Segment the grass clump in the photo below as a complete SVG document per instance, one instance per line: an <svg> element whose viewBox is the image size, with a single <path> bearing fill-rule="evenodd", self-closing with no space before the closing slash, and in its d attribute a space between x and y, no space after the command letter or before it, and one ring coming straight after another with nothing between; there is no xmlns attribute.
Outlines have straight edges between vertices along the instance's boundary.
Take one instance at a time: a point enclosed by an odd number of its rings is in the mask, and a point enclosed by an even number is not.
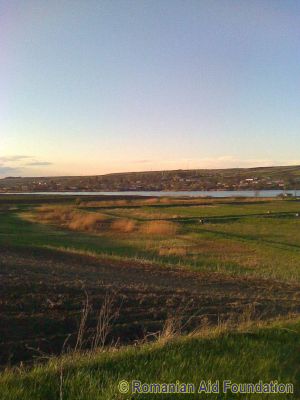
<svg viewBox="0 0 300 400"><path fill-rule="evenodd" d="M108 222L108 217L103 214L99 213L95 213L83 212L78 210L71 206L42 206L37 209L37 220L41 222L50 223L63 226L72 230L81 231L95 232L103 230L109 221Z"/></svg>
<svg viewBox="0 0 300 400"><path fill-rule="evenodd" d="M107 224L107 218L101 214L99 213L75 213L74 215L73 213L71 220L67 223L68 228L69 228L73 230L86 231L96 232L103 229Z"/></svg>
<svg viewBox="0 0 300 400"><path fill-rule="evenodd" d="M128 219L115 219L117 220L112 221L110 228L111 230L119 232L128 233L135 231L136 227L136 222L132 220Z"/></svg>
<svg viewBox="0 0 300 400"><path fill-rule="evenodd" d="M44 205L37 208L37 219L40 221L44 222L60 224L65 223L71 220L74 216L75 212L74 213L74 208L71 206L52 206Z"/></svg>
<svg viewBox="0 0 300 400"><path fill-rule="evenodd" d="M172 222L166 221L151 221L144 223L141 227L141 232L146 234L161 235L174 235L178 232L179 226L178 224Z"/></svg>

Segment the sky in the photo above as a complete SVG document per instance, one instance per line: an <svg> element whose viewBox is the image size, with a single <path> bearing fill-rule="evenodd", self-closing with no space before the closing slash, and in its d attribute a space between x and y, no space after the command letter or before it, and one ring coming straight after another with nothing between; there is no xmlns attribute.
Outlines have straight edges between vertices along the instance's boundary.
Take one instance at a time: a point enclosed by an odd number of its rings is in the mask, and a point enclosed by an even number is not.
<svg viewBox="0 0 300 400"><path fill-rule="evenodd" d="M90 175L114 172L169 169L241 167L300 164L300 2L295 0L68 0L0 0L0 177L11 176Z"/></svg>

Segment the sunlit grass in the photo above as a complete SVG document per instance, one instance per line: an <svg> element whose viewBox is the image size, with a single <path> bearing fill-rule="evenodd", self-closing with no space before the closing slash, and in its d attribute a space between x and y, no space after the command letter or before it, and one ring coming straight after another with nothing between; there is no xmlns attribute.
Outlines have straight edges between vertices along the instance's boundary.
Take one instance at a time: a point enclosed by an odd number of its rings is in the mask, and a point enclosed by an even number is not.
<svg viewBox="0 0 300 400"><path fill-rule="evenodd" d="M201 380L230 380L237 383L262 381L267 382L277 380L283 383L293 383L295 392L293 395L271 394L264 394L263 399L295 399L299 397L300 370L299 365L300 327L299 322L275 322L269 326L248 326L235 331L214 329L196 337L184 337L136 347L125 347L117 351L95 352L89 355L74 355L51 360L47 365L34 367L28 371L24 369L8 370L0 376L0 398L4 400L33 400L38 399L95 400L128 399L132 398L130 393L121 395L118 390L118 382L124 379L130 382L134 379L144 382L191 382L198 386ZM202 398L217 399L262 399L262 395L221 393L208 395ZM154 398L173 399L182 396L173 394L150 397L146 394L133 397L143 399ZM200 398L196 395L189 396L183 395L182 398Z"/></svg>
<svg viewBox="0 0 300 400"><path fill-rule="evenodd" d="M69 248L106 255L142 259L166 265L173 265L200 271L220 272L236 275L246 275L290 281L299 281L300 271L300 218L295 216L300 203L292 201L275 201L261 202L222 204L218 201L211 201L208 206L165 207L161 208L169 215L170 209L180 214L181 210L187 213L204 210L206 216L202 225L198 218L185 221L177 218L175 223L168 218L164 220L138 220L135 213L158 209L154 207L127 208L127 202L122 209L117 201L118 209L107 209L107 205L101 209L92 207L87 210L78 208L78 204L65 206L44 206L36 210L32 209L28 220L29 210L18 215L16 211L1 214L0 240L16 245L42 246L47 245ZM279 215L275 212L285 213Z"/></svg>

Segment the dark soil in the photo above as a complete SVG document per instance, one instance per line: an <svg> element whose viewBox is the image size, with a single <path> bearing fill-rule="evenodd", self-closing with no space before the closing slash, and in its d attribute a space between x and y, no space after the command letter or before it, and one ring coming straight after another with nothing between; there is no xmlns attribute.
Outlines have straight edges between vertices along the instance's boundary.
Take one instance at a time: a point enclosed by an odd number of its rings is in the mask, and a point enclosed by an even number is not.
<svg viewBox="0 0 300 400"><path fill-rule="evenodd" d="M91 307L85 331L85 346L89 347L97 323L99 311L107 294L113 298L112 313L119 309L118 315L114 320L106 344L115 343L123 344L135 342L161 330L167 318L171 316L182 318L185 331L199 327L203 323L215 324L230 319L235 320L244 316L263 319L300 311L300 286L274 281L249 278L239 278L216 274L190 272L179 269L165 268L140 262L114 261L101 258L45 249L20 249L4 248L0 254L0 342L1 366L31 361L36 357L47 356L60 353L66 338L70 335L66 347L74 347L78 331L83 306L87 294Z"/></svg>

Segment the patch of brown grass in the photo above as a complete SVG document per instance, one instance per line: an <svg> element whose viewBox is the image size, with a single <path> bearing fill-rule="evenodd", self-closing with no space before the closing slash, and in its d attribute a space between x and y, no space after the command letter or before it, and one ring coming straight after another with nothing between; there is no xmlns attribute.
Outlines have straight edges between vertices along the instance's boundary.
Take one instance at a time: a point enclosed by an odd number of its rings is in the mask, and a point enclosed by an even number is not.
<svg viewBox="0 0 300 400"><path fill-rule="evenodd" d="M69 206L42 206L37 209L37 220L43 222L48 223L52 223L63 226L73 230L94 231L100 230L106 226L108 218L104 215L100 213L89 213L76 210Z"/></svg>
<svg viewBox="0 0 300 400"><path fill-rule="evenodd" d="M73 230L94 231L98 231L104 229L107 225L107 218L101 214L97 213L75 213L72 217L71 221L67 224L68 227Z"/></svg>
<svg viewBox="0 0 300 400"><path fill-rule="evenodd" d="M46 223L51 223L65 227L72 230L81 231L96 232L111 231L123 233L130 233L136 230L136 222L129 219L118 219L112 220L111 218L104 214L96 212L85 212L69 206L42 206L37 209L36 220Z"/></svg>
<svg viewBox="0 0 300 400"><path fill-rule="evenodd" d="M69 206L42 206L37 209L38 215L38 220L44 221L47 222L60 223L64 223L72 219L73 216L75 212L73 208Z"/></svg>
<svg viewBox="0 0 300 400"><path fill-rule="evenodd" d="M175 223L166 221L151 221L144 223L141 227L141 232L146 234L163 235L175 235L178 231L179 226Z"/></svg>
<svg viewBox="0 0 300 400"><path fill-rule="evenodd" d="M118 219L114 221L113 221L110 226L111 230L119 232L128 233L133 232L136 228L136 222L132 220L126 219Z"/></svg>

